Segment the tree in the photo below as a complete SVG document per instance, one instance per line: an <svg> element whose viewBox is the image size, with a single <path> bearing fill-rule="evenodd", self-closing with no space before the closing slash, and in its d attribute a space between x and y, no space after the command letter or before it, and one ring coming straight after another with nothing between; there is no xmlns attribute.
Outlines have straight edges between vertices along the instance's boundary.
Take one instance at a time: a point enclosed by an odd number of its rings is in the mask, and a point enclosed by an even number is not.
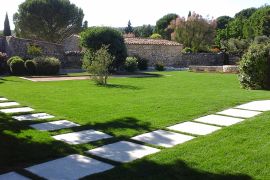
<svg viewBox="0 0 270 180"><path fill-rule="evenodd" d="M173 33L172 35L173 39L181 43L186 47L191 47L193 52L207 51L209 47L210 46L211 46L214 40L215 34L215 30L216 24L214 20L212 20L204 19L201 15L194 13L187 19L183 18L176 18L178 19L172 21L169 27L169 28L173 29Z"/></svg>
<svg viewBox="0 0 270 180"><path fill-rule="evenodd" d="M110 73L109 70L109 68L114 58L109 52L108 46L102 45L100 49L95 52L94 52L88 50L85 55L84 58L83 64L83 68L88 71L91 75L91 76L96 83L96 84L101 85L107 85L107 80Z"/></svg>
<svg viewBox="0 0 270 180"><path fill-rule="evenodd" d="M142 25L144 26L139 26L135 28L134 27L134 32L136 37L149 37L153 34L154 28L153 26L149 25Z"/></svg>
<svg viewBox="0 0 270 180"><path fill-rule="evenodd" d="M225 29L226 28L228 24L233 18L232 18L228 16L222 16L218 17L216 21L217 25L216 28L219 29Z"/></svg>
<svg viewBox="0 0 270 180"><path fill-rule="evenodd" d="M172 30L167 28L170 24L171 21L176 19L179 16L176 14L168 14L166 15L161 18L156 22L155 33L159 34L165 39L171 40L171 36Z"/></svg>
<svg viewBox="0 0 270 180"><path fill-rule="evenodd" d="M85 30L88 28L88 21L86 21L88 20L84 21L82 29Z"/></svg>
<svg viewBox="0 0 270 180"><path fill-rule="evenodd" d="M124 31L125 31L126 34L133 33L133 27L131 25L130 19L128 22L128 26L126 27Z"/></svg>
<svg viewBox="0 0 270 180"><path fill-rule="evenodd" d="M248 18L258 9L254 8L246 8L248 9L244 9L239 12L235 14L235 18L249 19Z"/></svg>
<svg viewBox="0 0 270 180"><path fill-rule="evenodd" d="M191 11L189 11L188 16L189 18L192 14L191 13Z"/></svg>
<svg viewBox="0 0 270 180"><path fill-rule="evenodd" d="M11 32L9 20L7 12L6 14L4 24L4 28L3 35L6 36L11 36Z"/></svg>
<svg viewBox="0 0 270 180"><path fill-rule="evenodd" d="M60 42L67 37L75 33L80 32L82 26L82 22L84 15L82 9L77 7L68 0L27 0L20 5L17 13L15 13L13 18L15 26L15 31L17 36L19 37L43 40L51 42Z"/></svg>
<svg viewBox="0 0 270 180"><path fill-rule="evenodd" d="M83 47L90 50L94 52L98 50L104 45L109 45L108 49L110 54L112 54L115 58L111 66L111 68L115 70L124 65L125 60L127 56L127 50L121 32L115 29L108 27L93 27L89 28L80 34L81 38L80 42L82 46Z"/></svg>

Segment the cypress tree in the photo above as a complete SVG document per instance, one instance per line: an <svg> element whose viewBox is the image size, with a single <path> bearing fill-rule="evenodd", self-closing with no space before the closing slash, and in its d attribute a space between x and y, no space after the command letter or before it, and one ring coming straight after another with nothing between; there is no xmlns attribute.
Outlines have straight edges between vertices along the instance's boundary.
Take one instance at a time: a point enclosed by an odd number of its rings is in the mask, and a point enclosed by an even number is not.
<svg viewBox="0 0 270 180"><path fill-rule="evenodd" d="M11 36L11 33L9 21L8 15L6 12L6 15L4 23L4 28L3 35L6 36Z"/></svg>

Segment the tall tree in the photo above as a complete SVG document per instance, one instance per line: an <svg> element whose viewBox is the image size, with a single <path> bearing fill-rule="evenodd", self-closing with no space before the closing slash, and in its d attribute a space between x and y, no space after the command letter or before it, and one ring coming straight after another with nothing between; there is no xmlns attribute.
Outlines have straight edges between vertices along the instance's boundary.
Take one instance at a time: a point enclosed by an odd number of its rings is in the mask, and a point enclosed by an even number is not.
<svg viewBox="0 0 270 180"><path fill-rule="evenodd" d="M220 29L225 29L226 28L228 24L233 18L232 18L228 16L221 16L219 17L218 17L216 21L217 21L217 27L215 28Z"/></svg>
<svg viewBox="0 0 270 180"><path fill-rule="evenodd" d="M29 38L48 41L53 42L60 42L67 37L75 33L80 32L84 15L82 10L73 4L71 4L69 0L27 0L19 6L18 12L14 14L13 21L14 19L15 29L16 35L20 37Z"/></svg>
<svg viewBox="0 0 270 180"><path fill-rule="evenodd" d="M11 32L9 20L7 12L6 14L4 24L4 28L3 35L6 36L11 36Z"/></svg>
<svg viewBox="0 0 270 180"><path fill-rule="evenodd" d="M171 21L176 19L179 16L176 14L168 14L164 16L157 21L156 24L155 32L159 34L165 39L166 39L170 40L171 38L171 33L172 33L171 29L167 28L170 24Z"/></svg>
<svg viewBox="0 0 270 180"><path fill-rule="evenodd" d="M189 11L188 16L189 18L192 14L191 13L191 11Z"/></svg>
<svg viewBox="0 0 270 180"><path fill-rule="evenodd" d="M88 28L88 21L86 19L83 24L82 29L85 30Z"/></svg>
<svg viewBox="0 0 270 180"><path fill-rule="evenodd" d="M128 24L128 26L124 29L126 30L124 30L126 34L133 33L133 30L134 32L132 25L131 27L131 22L129 19Z"/></svg>
<svg viewBox="0 0 270 180"><path fill-rule="evenodd" d="M139 26L134 28L134 32L136 37L149 37L153 34L154 28L153 26L149 25L142 25L144 26Z"/></svg>

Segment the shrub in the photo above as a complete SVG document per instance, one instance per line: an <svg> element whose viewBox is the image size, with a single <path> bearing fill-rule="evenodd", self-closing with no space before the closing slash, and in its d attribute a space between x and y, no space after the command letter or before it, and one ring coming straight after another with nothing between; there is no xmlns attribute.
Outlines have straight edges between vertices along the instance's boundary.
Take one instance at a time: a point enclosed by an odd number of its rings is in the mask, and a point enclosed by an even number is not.
<svg viewBox="0 0 270 180"><path fill-rule="evenodd" d="M9 67L11 63L11 62L16 59L23 60L21 57L17 56L12 56L12 57L8 59L7 64Z"/></svg>
<svg viewBox="0 0 270 180"><path fill-rule="evenodd" d="M192 49L189 47L185 47L182 51L182 53L192 53Z"/></svg>
<svg viewBox="0 0 270 180"><path fill-rule="evenodd" d="M18 59L13 59L10 64L10 70L12 74L16 75L20 75L25 74L26 70L25 71L24 61L21 59L16 58Z"/></svg>
<svg viewBox="0 0 270 180"><path fill-rule="evenodd" d="M39 46L34 44L31 44L27 46L27 53L30 57L34 57L41 56L42 52L41 46L40 48Z"/></svg>
<svg viewBox="0 0 270 180"><path fill-rule="evenodd" d="M29 60L25 61L25 68L28 74L32 75L36 74L36 62L32 60Z"/></svg>
<svg viewBox="0 0 270 180"><path fill-rule="evenodd" d="M36 68L37 74L42 75L51 75L58 74L59 72L60 66L60 62L57 58L51 57L44 57L40 56L42 57L37 57L32 60L36 62Z"/></svg>
<svg viewBox="0 0 270 180"><path fill-rule="evenodd" d="M161 63L156 63L155 66L155 70L160 71L164 71L165 69L164 65Z"/></svg>
<svg viewBox="0 0 270 180"><path fill-rule="evenodd" d="M135 57L128 57L126 58L125 67L126 71L131 72L133 72L137 70L138 62L137 63L137 58Z"/></svg>
<svg viewBox="0 0 270 180"><path fill-rule="evenodd" d="M91 27L86 30L80 34L81 38L81 42L80 42L82 46L94 52L100 49L104 45L108 46L108 50L111 55L115 57L115 58L112 63L110 68L114 70L124 65L125 60L127 56L127 50L121 32L112 28L108 27Z"/></svg>
<svg viewBox="0 0 270 180"><path fill-rule="evenodd" d="M155 33L151 35L150 38L153 39L162 39L162 36L159 34Z"/></svg>
<svg viewBox="0 0 270 180"><path fill-rule="evenodd" d="M0 74L4 73L8 71L7 58L7 54L5 53L0 52Z"/></svg>
<svg viewBox="0 0 270 180"><path fill-rule="evenodd" d="M99 85L106 85L109 74L109 68L114 58L109 52L108 46L103 45L100 49L94 52L89 50L87 51L86 52L84 56L83 67L86 70L91 74L94 81Z"/></svg>
<svg viewBox="0 0 270 180"><path fill-rule="evenodd" d="M147 70L148 68L148 60L143 58L137 58L138 65L137 65L139 70Z"/></svg>
<svg viewBox="0 0 270 180"><path fill-rule="evenodd" d="M240 62L239 71L240 69L239 79L242 87L248 89L270 89L270 43L261 44L257 44L253 43L248 50L248 52L244 54Z"/></svg>

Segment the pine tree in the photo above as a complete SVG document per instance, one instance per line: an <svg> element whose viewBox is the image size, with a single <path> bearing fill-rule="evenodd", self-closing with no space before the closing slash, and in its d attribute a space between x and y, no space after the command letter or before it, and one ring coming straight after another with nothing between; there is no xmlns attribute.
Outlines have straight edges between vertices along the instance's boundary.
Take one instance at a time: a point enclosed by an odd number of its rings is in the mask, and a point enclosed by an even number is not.
<svg viewBox="0 0 270 180"><path fill-rule="evenodd" d="M128 22L128 26L125 28L125 32L126 34L131 33L133 33L133 27L131 25L130 19Z"/></svg>
<svg viewBox="0 0 270 180"><path fill-rule="evenodd" d="M192 14L191 13L191 11L189 11L188 16L189 18Z"/></svg>
<svg viewBox="0 0 270 180"><path fill-rule="evenodd" d="M4 23L4 28L3 35L6 36L11 36L11 33L9 21L8 15L6 12L6 15Z"/></svg>

